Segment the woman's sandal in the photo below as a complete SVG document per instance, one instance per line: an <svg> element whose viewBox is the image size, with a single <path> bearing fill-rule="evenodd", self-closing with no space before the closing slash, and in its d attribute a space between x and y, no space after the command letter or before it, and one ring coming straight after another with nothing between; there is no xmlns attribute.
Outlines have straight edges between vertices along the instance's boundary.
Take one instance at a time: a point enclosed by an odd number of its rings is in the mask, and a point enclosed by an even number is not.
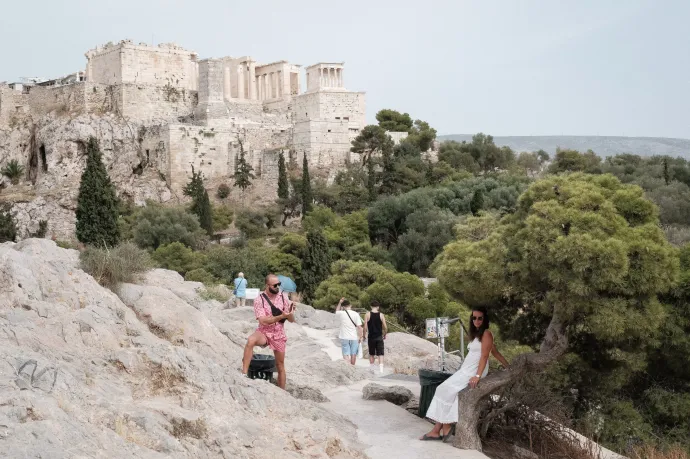
<svg viewBox="0 0 690 459"><path fill-rule="evenodd" d="M444 441L444 437L441 435L439 435L438 437L430 436L426 435L428 434L424 434L424 436L419 440L424 441Z"/></svg>

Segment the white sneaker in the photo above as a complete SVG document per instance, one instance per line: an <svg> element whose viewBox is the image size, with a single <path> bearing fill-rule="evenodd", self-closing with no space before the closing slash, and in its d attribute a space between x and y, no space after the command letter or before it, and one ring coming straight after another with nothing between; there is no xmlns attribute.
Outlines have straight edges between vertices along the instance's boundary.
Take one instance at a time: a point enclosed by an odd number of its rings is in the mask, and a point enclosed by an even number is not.
<svg viewBox="0 0 690 459"><path fill-rule="evenodd" d="M384 368L383 364L379 364L379 369L381 374L382 373L384 372Z"/></svg>

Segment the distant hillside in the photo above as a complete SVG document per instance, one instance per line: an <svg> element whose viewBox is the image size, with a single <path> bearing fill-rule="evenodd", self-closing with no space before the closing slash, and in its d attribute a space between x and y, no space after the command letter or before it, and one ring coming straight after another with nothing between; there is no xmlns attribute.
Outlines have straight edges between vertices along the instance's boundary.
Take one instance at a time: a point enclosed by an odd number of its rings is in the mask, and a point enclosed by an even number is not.
<svg viewBox="0 0 690 459"><path fill-rule="evenodd" d="M500 146L506 145L515 151L534 151L542 149L550 154L554 153L558 147L585 151L590 149L600 156L606 157L624 153L630 153L643 156L664 155L675 157L680 156L690 160L690 139L667 138L636 137L582 136L506 136L504 137L494 137L494 142ZM471 141L472 135L446 135L439 136L439 140Z"/></svg>

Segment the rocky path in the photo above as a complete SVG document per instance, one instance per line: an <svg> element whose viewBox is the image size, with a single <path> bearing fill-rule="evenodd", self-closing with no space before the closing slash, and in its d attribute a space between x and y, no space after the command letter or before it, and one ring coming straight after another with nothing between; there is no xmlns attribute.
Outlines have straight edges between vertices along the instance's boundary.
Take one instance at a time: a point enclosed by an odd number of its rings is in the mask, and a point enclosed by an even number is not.
<svg viewBox="0 0 690 459"><path fill-rule="evenodd" d="M347 418L357 426L358 440L366 446L365 453L372 459L437 459L479 459L488 457L480 452L456 449L450 445L435 441L422 442L417 439L432 426L426 421L387 401L362 400L362 388L371 381L383 385L399 385L409 388L414 394L419 394L420 386L414 379L389 378L393 372L390 367L384 367L384 371L381 375L377 368L371 371L370 378L351 385L340 386L327 390L324 394L330 401L322 405L328 409ZM338 360L342 358L334 330L317 330L305 327L306 334L318 343L331 359ZM369 368L368 359L358 359L356 367Z"/></svg>

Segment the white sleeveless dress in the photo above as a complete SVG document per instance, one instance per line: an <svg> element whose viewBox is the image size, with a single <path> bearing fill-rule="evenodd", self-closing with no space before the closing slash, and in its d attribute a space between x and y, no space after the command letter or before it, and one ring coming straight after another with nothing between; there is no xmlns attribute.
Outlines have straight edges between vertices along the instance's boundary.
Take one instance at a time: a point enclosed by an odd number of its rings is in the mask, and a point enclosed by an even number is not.
<svg viewBox="0 0 690 459"><path fill-rule="evenodd" d="M426 414L426 417L438 422L446 424L454 423L458 422L458 392L464 389L468 386L469 380L477 374L479 364L481 356L481 342L476 338L468 344L468 352L460 369L440 385L437 389ZM487 375L489 366L488 361L481 378Z"/></svg>

